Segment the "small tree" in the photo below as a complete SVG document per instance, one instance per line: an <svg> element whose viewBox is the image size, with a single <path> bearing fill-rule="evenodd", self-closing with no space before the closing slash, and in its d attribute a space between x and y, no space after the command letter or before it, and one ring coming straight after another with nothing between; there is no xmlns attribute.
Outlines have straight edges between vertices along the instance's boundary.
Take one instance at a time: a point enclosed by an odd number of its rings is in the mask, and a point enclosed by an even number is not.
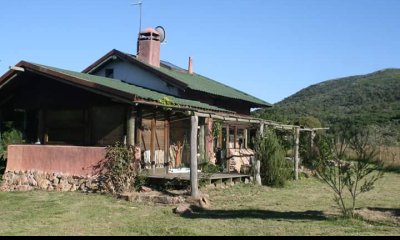
<svg viewBox="0 0 400 240"><path fill-rule="evenodd" d="M366 130L359 132L342 133L333 138L327 137L321 138L318 144L319 156L315 169L318 177L330 187L334 192L334 198L344 216L354 217L356 202L358 196L373 189L375 182L383 176L383 163L379 161L375 160L376 152L374 148L369 143L369 134ZM349 196L351 203L351 207L348 207L347 200ZM353 154L349 154L349 150L353 151Z"/></svg>
<svg viewBox="0 0 400 240"><path fill-rule="evenodd" d="M5 169L7 158L7 149L8 145L13 144L18 144L23 143L23 141L22 132L13 127L12 124L9 123L5 125L5 130L2 134L0 138L0 176L1 176Z"/></svg>
<svg viewBox="0 0 400 240"><path fill-rule="evenodd" d="M285 160L285 152L280 143L278 138L273 130L267 128L262 136L259 134L256 139L255 150L255 157L261 161L260 173L263 184L272 186L277 187L283 187L288 179L290 178L291 171L290 168L290 163Z"/></svg>
<svg viewBox="0 0 400 240"><path fill-rule="evenodd" d="M137 165L132 162L134 155L133 151L126 146L118 142L113 145L106 148L106 156L104 162L102 162L100 168L103 179L101 182L103 190L112 194L121 193L134 190L135 188L135 178L139 170Z"/></svg>

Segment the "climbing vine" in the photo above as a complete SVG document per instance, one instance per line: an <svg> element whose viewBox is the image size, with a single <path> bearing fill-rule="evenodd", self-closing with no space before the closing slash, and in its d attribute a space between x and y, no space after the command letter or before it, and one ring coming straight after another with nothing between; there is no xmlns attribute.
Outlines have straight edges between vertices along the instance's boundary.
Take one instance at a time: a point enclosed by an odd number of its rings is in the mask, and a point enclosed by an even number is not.
<svg viewBox="0 0 400 240"><path fill-rule="evenodd" d="M215 120L213 123L212 131L214 139L215 138L216 138L221 134L222 128L222 121L218 120Z"/></svg>

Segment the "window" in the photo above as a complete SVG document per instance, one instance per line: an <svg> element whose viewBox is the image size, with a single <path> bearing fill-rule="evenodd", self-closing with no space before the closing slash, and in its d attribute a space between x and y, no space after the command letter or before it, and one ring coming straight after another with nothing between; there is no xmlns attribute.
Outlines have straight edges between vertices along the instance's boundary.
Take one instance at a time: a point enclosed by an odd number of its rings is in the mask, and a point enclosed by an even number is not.
<svg viewBox="0 0 400 240"><path fill-rule="evenodd" d="M114 76L114 69L105 69L105 77L109 78L113 78Z"/></svg>

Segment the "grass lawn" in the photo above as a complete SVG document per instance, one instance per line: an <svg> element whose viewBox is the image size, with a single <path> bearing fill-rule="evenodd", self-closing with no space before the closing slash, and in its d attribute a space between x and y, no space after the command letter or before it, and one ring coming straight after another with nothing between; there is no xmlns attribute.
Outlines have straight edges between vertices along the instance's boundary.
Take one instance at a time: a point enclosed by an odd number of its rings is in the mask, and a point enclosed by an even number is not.
<svg viewBox="0 0 400 240"><path fill-rule="evenodd" d="M212 206L210 210L183 216L172 214L173 207L148 204L130 203L108 196L97 194L45 192L38 191L21 193L21 192L8 193L0 192L0 235L400 235L400 226L399 221L377 220L369 221L357 219L347 219L337 218L339 211L332 200L333 194L325 185L313 178L309 178L296 182L291 182L285 189L275 189L244 184L224 189L203 189L203 192L209 194ZM397 215L395 219L399 220L400 200L400 174L389 173L377 182L377 187L370 192L360 196L357 207L363 208L370 207L382 210L395 210Z"/></svg>

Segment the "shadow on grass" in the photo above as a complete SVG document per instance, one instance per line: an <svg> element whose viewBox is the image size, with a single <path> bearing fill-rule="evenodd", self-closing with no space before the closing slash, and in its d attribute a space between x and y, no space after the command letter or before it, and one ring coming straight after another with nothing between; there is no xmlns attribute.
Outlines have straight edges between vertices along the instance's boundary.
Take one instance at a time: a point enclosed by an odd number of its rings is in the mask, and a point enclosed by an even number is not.
<svg viewBox="0 0 400 240"><path fill-rule="evenodd" d="M320 221L328 219L327 218L322 211L314 211L292 212L294 211L283 212L267 210L246 209L244 210L212 210L192 209L196 211L192 213L186 213L180 216L185 218L196 219L200 218L209 219L233 219L237 218L269 219L277 219L300 220L316 220Z"/></svg>
<svg viewBox="0 0 400 240"><path fill-rule="evenodd" d="M398 165L388 165L390 166L385 166L384 169L385 172L399 173L400 175L400 166Z"/></svg>
<svg viewBox="0 0 400 240"><path fill-rule="evenodd" d="M389 212L393 214L393 216L398 217L400 217L400 208L396 209L397 208L377 208L369 207L366 209L373 211L385 212Z"/></svg>

